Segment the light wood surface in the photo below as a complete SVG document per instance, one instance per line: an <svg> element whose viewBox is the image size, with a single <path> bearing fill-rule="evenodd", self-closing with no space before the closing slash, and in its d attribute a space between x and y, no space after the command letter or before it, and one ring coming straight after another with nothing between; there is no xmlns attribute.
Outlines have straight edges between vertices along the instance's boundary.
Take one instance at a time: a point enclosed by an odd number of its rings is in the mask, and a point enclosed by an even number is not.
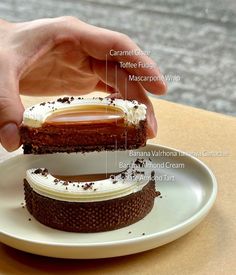
<svg viewBox="0 0 236 275"><path fill-rule="evenodd" d="M139 254L111 259L93 260L65 260L42 257L25 253L0 244L0 274L106 274L219 274L235 274L236 270L235 256L236 252L236 205L235 201L236 195L235 181L236 177L236 122L235 118L188 107L156 99L152 99L159 122L159 130L157 138L151 141L189 152L193 152L208 155L200 157L213 171L217 177L219 188L218 196L215 205L203 222L187 235L167 245ZM23 102L27 105L42 100L23 97ZM12 155L0 149L0 160ZM216 157L209 155L217 153L225 155Z"/></svg>

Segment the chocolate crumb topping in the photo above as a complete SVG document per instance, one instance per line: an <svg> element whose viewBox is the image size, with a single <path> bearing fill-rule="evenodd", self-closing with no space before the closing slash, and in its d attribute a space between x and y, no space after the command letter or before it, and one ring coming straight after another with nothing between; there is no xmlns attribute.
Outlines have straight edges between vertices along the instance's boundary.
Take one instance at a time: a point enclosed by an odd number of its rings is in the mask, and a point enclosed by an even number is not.
<svg viewBox="0 0 236 275"><path fill-rule="evenodd" d="M115 184L119 181L116 180L111 183Z"/></svg>
<svg viewBox="0 0 236 275"><path fill-rule="evenodd" d="M40 168L36 169L33 173L35 174L39 174L42 173L42 169Z"/></svg>
<svg viewBox="0 0 236 275"><path fill-rule="evenodd" d="M61 180L58 179L54 179L54 182L57 183Z"/></svg>
<svg viewBox="0 0 236 275"><path fill-rule="evenodd" d="M137 108L138 110L138 105L135 105L133 108L136 110Z"/></svg>
<svg viewBox="0 0 236 275"><path fill-rule="evenodd" d="M91 183L85 183L85 185L82 185L82 188L85 190L92 189L93 182L89 182Z"/></svg>
<svg viewBox="0 0 236 275"><path fill-rule="evenodd" d="M140 171L136 170L135 173L138 174L145 174L145 172L144 171Z"/></svg>
<svg viewBox="0 0 236 275"><path fill-rule="evenodd" d="M70 184L66 181L64 181L63 184L65 186L69 185Z"/></svg>
<svg viewBox="0 0 236 275"><path fill-rule="evenodd" d="M142 233L142 235L145 235L145 233Z"/></svg>
<svg viewBox="0 0 236 275"><path fill-rule="evenodd" d="M45 106L46 104L46 102L42 102L41 104L40 102L40 106Z"/></svg>
<svg viewBox="0 0 236 275"><path fill-rule="evenodd" d="M155 172L153 171L151 171L151 179L154 180Z"/></svg>
<svg viewBox="0 0 236 275"><path fill-rule="evenodd" d="M46 169L42 170L42 172L41 172L43 176L47 176L48 174L48 169L44 168Z"/></svg>
<svg viewBox="0 0 236 275"><path fill-rule="evenodd" d="M135 172L133 170L131 173L131 178L133 179L135 176Z"/></svg>
<svg viewBox="0 0 236 275"><path fill-rule="evenodd" d="M65 97L57 99L58 102L65 103L69 103L70 105L70 98L68 97Z"/></svg>
<svg viewBox="0 0 236 275"><path fill-rule="evenodd" d="M121 174L121 178L124 179L126 178L126 175L123 171Z"/></svg>
<svg viewBox="0 0 236 275"><path fill-rule="evenodd" d="M47 176L48 174L48 169L46 169L46 168L42 170L43 169L39 168L37 169L33 172L31 173L36 174L42 174L43 176Z"/></svg>
<svg viewBox="0 0 236 275"><path fill-rule="evenodd" d="M135 159L137 160L133 163L136 165L140 167L144 167L145 163L145 160L143 159Z"/></svg>

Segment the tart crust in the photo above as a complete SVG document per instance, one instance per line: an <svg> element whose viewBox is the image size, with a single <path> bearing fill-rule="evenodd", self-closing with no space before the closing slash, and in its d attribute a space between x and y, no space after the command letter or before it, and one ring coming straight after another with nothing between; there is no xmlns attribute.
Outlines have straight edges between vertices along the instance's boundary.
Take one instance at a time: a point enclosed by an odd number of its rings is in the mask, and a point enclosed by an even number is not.
<svg viewBox="0 0 236 275"><path fill-rule="evenodd" d="M155 198L161 194L155 190L155 181L151 180L139 191L123 197L104 201L90 202L77 202L61 201L43 196L34 191L25 178L24 182L25 200L28 211L40 222L50 227L65 231L86 233L108 231L118 229L134 223L142 219L152 210Z"/></svg>

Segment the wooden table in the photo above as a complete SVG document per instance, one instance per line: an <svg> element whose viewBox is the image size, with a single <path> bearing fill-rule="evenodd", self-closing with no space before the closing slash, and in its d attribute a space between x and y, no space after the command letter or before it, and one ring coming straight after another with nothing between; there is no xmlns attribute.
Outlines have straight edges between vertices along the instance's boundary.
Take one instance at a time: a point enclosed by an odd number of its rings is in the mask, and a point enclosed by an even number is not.
<svg viewBox="0 0 236 275"><path fill-rule="evenodd" d="M235 181L236 177L236 122L235 118L175 104L161 100L152 99L159 122L159 136L151 141L190 152L198 152L209 156L200 157L213 171L218 179L219 191L215 205L205 220L191 232L185 236L167 245L140 254L116 258L96 260L67 260L48 258L25 253L0 244L0 274L47 274L51 273L62 274L174 274L236 274L235 258L236 254L236 205L235 201L236 195ZM38 101L35 99L23 98L26 105ZM0 149L0 158L6 158L9 154ZM219 153L225 156L212 157L212 154Z"/></svg>

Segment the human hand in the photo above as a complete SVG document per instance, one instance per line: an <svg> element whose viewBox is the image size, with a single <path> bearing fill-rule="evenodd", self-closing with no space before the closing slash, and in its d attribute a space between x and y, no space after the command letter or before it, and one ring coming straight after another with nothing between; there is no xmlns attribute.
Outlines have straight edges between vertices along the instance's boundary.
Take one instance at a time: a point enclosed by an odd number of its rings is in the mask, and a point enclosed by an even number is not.
<svg viewBox="0 0 236 275"><path fill-rule="evenodd" d="M120 97L126 99L134 99L147 105L148 134L150 138L156 136L157 126L152 105L145 91L159 95L166 92L166 84L159 70L152 59L145 55L114 56L112 52L140 50L136 44L126 35L87 24L74 17L60 17L51 19L43 19L21 23L11 23L0 20L0 142L8 151L12 151L20 147L20 138L18 128L22 121L24 109L19 94L45 96L64 94L73 95L81 95L97 90L108 92L113 97ZM148 64L153 68L121 68L120 62L126 62ZM157 77L158 81L129 81L129 75Z"/></svg>

